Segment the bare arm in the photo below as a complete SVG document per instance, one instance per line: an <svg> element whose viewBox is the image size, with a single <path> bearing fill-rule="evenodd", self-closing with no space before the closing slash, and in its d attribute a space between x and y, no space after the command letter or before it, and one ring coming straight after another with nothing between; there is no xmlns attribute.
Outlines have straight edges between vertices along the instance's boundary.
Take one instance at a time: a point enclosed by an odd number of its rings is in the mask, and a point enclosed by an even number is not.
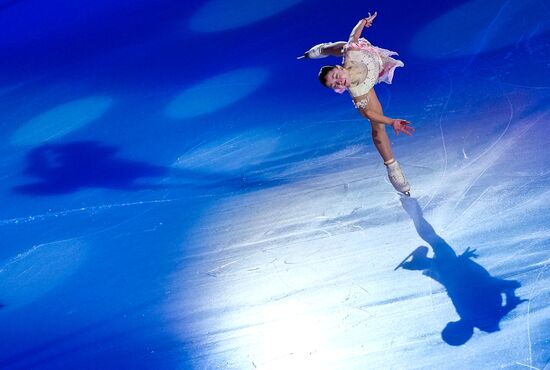
<svg viewBox="0 0 550 370"><path fill-rule="evenodd" d="M368 119L373 122L378 123L386 124L387 125L391 125L394 121L394 119L390 118L378 113L374 112L374 111L362 108L359 108L359 111L362 116Z"/></svg>
<svg viewBox="0 0 550 370"><path fill-rule="evenodd" d="M369 11L368 15L368 17L360 20L353 29L351 33L349 38L349 42L357 42L361 36L364 27L371 27L373 21L376 17L377 16L377 12L375 12L372 16Z"/></svg>
<svg viewBox="0 0 550 370"><path fill-rule="evenodd" d="M352 97L355 105L358 109L359 113L364 117L371 121L371 122L384 124L392 126L396 135L398 135L400 131L407 135L412 136L412 132L415 131L413 127L409 126L411 122L401 119L396 119L390 118L379 113L373 109L368 109L369 94L365 94L357 97Z"/></svg>
<svg viewBox="0 0 550 370"><path fill-rule="evenodd" d="M343 49L347 42L341 41L334 42L324 43L318 44L312 47L301 56L296 59L308 58L306 59L314 59L323 58L329 56L335 56L339 57L343 56ZM372 16L370 12L368 17L360 20L354 28L350 36L349 41L354 42L358 41L365 26L366 27L371 27L373 21L377 15L376 11Z"/></svg>

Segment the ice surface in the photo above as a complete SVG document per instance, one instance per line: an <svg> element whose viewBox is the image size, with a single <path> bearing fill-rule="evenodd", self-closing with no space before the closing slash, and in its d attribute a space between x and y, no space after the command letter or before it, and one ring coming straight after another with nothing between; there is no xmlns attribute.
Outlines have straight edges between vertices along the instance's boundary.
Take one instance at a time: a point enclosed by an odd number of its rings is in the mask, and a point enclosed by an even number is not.
<svg viewBox="0 0 550 370"><path fill-rule="evenodd" d="M550 356L549 200L549 103L550 99L548 5L542 1L490 3L491 12L469 12L468 33L456 33L458 14L482 7L481 1L413 5L403 1L373 4L369 10L362 2L268 2L265 13L203 14L200 19L221 18L220 29L206 32L187 27L205 9L221 9L221 2L203 2L189 6L172 1L85 5L79 10L68 2L58 2L26 37L20 32L24 17L37 18L25 1L0 5L0 19L14 36L0 42L12 57L0 59L2 157L0 280L0 368L13 369L356 369L547 369ZM398 51L406 66L397 72L393 84L376 87L386 115L410 120L416 129L414 137L391 136L394 152L410 182L416 210L407 209L389 183L384 166L371 142L369 126L347 99L320 87L315 76L320 65L339 60L297 61L294 57L318 42L345 39L358 18L375 9L380 15L366 36L378 45ZM464 306L495 316L500 330L475 328L472 336L460 345L449 345L441 335L447 324L466 317ZM421 244L430 247L427 258L475 252L463 265L441 263L427 272L394 268ZM521 284L496 295L489 284L496 278ZM494 302L513 308L505 314L495 309ZM422 47L441 38L448 43ZM510 30L515 13L520 26Z"/></svg>

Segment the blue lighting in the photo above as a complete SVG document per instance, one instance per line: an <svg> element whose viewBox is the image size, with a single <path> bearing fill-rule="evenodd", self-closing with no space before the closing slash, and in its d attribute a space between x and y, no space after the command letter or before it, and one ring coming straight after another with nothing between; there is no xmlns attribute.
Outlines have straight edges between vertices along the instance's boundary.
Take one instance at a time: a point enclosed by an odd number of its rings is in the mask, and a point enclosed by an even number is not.
<svg viewBox="0 0 550 370"><path fill-rule="evenodd" d="M219 0L212 0L203 5L193 16L190 21L190 28L197 32L219 32L245 26L260 21L277 14L301 2L301 0L258 1L238 0L233 1Z"/></svg>
<svg viewBox="0 0 550 370"><path fill-rule="evenodd" d="M68 277L75 272L83 261L85 256L85 248L82 242L77 240L63 240L34 246L12 258L0 264L0 289L3 301L9 303L6 309L16 309L30 303L46 294L60 284Z"/></svg>
<svg viewBox="0 0 550 370"><path fill-rule="evenodd" d="M168 117L175 119L186 119L195 117L214 112L230 105L240 100L249 95L259 88L267 80L267 73L264 69L258 68L244 68L212 77L201 82L184 91L178 95L170 102L165 111Z"/></svg>
<svg viewBox="0 0 550 370"><path fill-rule="evenodd" d="M104 96L93 96L69 102L38 115L27 122L17 129L11 138L11 143L15 145L35 145L44 142L60 138L83 127L100 118L112 106L112 99Z"/></svg>
<svg viewBox="0 0 550 370"><path fill-rule="evenodd" d="M473 55L513 46L519 42L528 43L535 37L544 33L550 29L549 13L538 0L513 1L491 0L472 0L440 16L422 28L416 35L412 44L413 50L419 55L434 58L456 57Z"/></svg>
<svg viewBox="0 0 550 370"><path fill-rule="evenodd" d="M550 356L550 159L550 7L548 0L346 1L322 0L93 0L0 0L0 101L0 175L0 369L207 370L547 369ZM317 81L320 66L341 63L343 58L295 59L315 44L346 39L359 20L376 10L378 17L362 35L381 48L398 52L405 65L389 84L376 84L368 109L381 105L386 123L404 118L416 129L413 136L397 135L372 112L358 112L349 93L335 94ZM409 199L395 192L378 149L383 127L412 190ZM354 64L348 77L353 84L361 78L365 68Z"/></svg>

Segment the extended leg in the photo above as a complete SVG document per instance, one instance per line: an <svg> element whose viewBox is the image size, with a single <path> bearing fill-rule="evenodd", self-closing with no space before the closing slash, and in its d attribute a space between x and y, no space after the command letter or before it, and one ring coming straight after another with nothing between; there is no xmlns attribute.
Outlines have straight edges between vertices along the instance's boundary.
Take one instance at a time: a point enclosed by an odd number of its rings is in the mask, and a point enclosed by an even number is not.
<svg viewBox="0 0 550 370"><path fill-rule="evenodd" d="M385 163L389 163L394 161L393 155L390 142L386 130L386 125L377 123L371 121L372 137L373 142L377 150Z"/></svg>
<svg viewBox="0 0 550 370"><path fill-rule="evenodd" d="M378 123L370 120L372 131L372 136L373 142L383 160L388 172L388 177L391 183L396 190L409 196L410 187L397 161L393 157L390 141L386 131L386 125L382 123ZM369 98L368 109L373 111L383 116L383 111L374 89L369 92Z"/></svg>
<svg viewBox="0 0 550 370"><path fill-rule="evenodd" d="M389 138L386 131L386 125L381 123L377 123L371 120L370 120L372 131L372 137L374 144L383 160L385 164L394 161L393 155ZM368 109L373 111L383 116L383 111L374 89L369 92L369 98Z"/></svg>

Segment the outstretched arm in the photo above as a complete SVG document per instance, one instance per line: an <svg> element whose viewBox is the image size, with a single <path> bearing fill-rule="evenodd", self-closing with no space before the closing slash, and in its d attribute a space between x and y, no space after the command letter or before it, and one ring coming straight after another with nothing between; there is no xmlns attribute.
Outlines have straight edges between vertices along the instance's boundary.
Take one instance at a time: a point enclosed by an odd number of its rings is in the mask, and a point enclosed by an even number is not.
<svg viewBox="0 0 550 370"><path fill-rule="evenodd" d="M350 35L349 40L351 42L357 42L359 39L361 35L364 28L365 27L371 27L373 22L377 15L376 11L372 16L369 11L367 18L361 19L353 29Z"/></svg>
<svg viewBox="0 0 550 370"><path fill-rule="evenodd" d="M400 119L396 119L390 118L386 116L377 112L373 109L368 109L368 103L369 99L368 94L362 96L354 97L353 98L354 103L357 108L362 116L375 123L380 123L392 126L396 135L399 135L399 131L407 135L412 136L412 133L416 130L410 126L410 122L406 120Z"/></svg>

